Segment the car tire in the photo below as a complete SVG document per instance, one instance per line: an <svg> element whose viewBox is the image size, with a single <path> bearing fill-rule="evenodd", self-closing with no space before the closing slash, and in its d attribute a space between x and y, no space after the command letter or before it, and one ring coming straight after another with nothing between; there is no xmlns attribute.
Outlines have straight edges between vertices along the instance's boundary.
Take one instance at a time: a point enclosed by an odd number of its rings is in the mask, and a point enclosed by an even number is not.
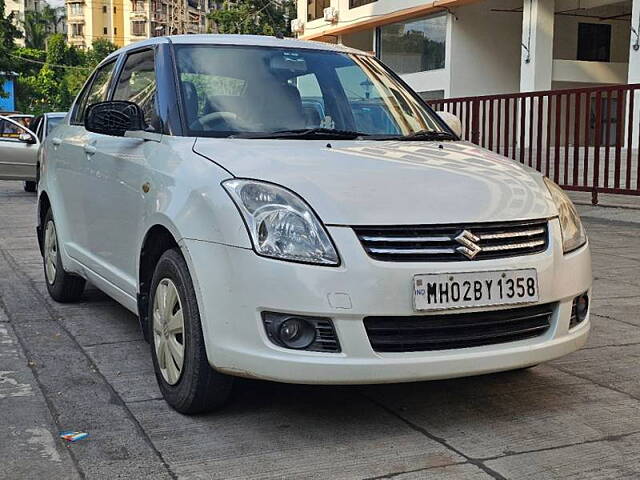
<svg viewBox="0 0 640 480"><path fill-rule="evenodd" d="M184 258L176 248L165 252L156 265L151 285L147 327L156 379L164 398L171 407L183 414L195 414L211 411L223 406L230 396L233 378L214 370L209 364L204 342L199 311L192 281Z"/></svg>
<svg viewBox="0 0 640 480"><path fill-rule="evenodd" d="M25 181L24 184L23 189L24 187L24 191L32 193L37 191L37 183L34 181Z"/></svg>
<svg viewBox="0 0 640 480"><path fill-rule="evenodd" d="M57 302L66 303L78 300L82 295L85 285L85 280L79 276L68 273L63 269L59 247L57 232L51 209L49 209L46 214L43 229L43 262L46 285L50 296Z"/></svg>

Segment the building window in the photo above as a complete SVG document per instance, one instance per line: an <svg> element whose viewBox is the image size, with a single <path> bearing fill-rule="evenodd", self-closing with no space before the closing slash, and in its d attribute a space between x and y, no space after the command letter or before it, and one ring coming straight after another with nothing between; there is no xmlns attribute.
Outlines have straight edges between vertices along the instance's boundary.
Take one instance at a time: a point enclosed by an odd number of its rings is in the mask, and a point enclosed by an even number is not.
<svg viewBox="0 0 640 480"><path fill-rule="evenodd" d="M69 5L69 9L70 15L74 15L77 16L82 15L82 4L78 3L72 3L70 4Z"/></svg>
<svg viewBox="0 0 640 480"><path fill-rule="evenodd" d="M144 7L144 1L138 0L136 0L133 4L133 11L136 12L144 12L145 8Z"/></svg>
<svg viewBox="0 0 640 480"><path fill-rule="evenodd" d="M117 35L117 27L114 27L114 35Z"/></svg>
<svg viewBox="0 0 640 480"><path fill-rule="evenodd" d="M102 9L103 14L106 14L107 12L107 7L108 6L104 5L103 4Z"/></svg>
<svg viewBox="0 0 640 480"><path fill-rule="evenodd" d="M331 2L330 0L307 0L307 20L310 21L320 18L323 18L324 13L324 9L330 6Z"/></svg>
<svg viewBox="0 0 640 480"><path fill-rule="evenodd" d="M379 34L379 53L381 60L396 72L401 74L441 69L445 67L445 51L447 20L447 14L381 26Z"/></svg>
<svg viewBox="0 0 640 480"><path fill-rule="evenodd" d="M611 30L611 25L604 24L578 23L578 37L577 60L589 61L610 62Z"/></svg>
<svg viewBox="0 0 640 480"><path fill-rule="evenodd" d="M132 21L131 26L132 34L136 36L145 36L146 34L146 26L144 21Z"/></svg>
<svg viewBox="0 0 640 480"><path fill-rule="evenodd" d="M378 0L349 0L349 9L354 8L368 4L376 2Z"/></svg>
<svg viewBox="0 0 640 480"><path fill-rule="evenodd" d="M106 35L107 35L108 31L107 27L103 27L103 34Z"/></svg>
<svg viewBox="0 0 640 480"><path fill-rule="evenodd" d="M117 7L114 6L113 9L113 13L116 14L117 12Z"/></svg>
<svg viewBox="0 0 640 480"><path fill-rule="evenodd" d="M73 37L76 37L83 36L83 24L79 24L75 23L71 25L71 33Z"/></svg>

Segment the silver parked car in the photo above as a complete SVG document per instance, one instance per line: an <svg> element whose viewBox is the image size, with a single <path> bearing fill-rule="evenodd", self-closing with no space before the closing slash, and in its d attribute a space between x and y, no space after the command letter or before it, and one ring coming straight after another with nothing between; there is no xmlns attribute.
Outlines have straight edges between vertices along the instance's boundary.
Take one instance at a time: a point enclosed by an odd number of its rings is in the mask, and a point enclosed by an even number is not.
<svg viewBox="0 0 640 480"><path fill-rule="evenodd" d="M24 190L35 193L38 179L38 152L40 144L46 137L62 120L67 112L53 112L43 114L30 121L29 127L26 127L22 121L14 115L4 117L0 115L0 180L24 180Z"/></svg>

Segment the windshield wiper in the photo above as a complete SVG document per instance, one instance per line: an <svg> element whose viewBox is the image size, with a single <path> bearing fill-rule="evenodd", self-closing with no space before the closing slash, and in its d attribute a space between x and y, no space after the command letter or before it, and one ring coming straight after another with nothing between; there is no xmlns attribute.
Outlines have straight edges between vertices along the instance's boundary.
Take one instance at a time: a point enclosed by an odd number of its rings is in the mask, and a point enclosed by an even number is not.
<svg viewBox="0 0 640 480"><path fill-rule="evenodd" d="M367 137L367 140L387 140L410 141L435 141L456 140L459 138L448 132L429 130L420 130L407 135L372 135Z"/></svg>
<svg viewBox="0 0 640 480"><path fill-rule="evenodd" d="M284 130L272 132L256 132L238 133L230 136L229 138L266 139L344 139L348 140L368 136L368 134L355 131L330 129L326 128L307 128L301 129Z"/></svg>

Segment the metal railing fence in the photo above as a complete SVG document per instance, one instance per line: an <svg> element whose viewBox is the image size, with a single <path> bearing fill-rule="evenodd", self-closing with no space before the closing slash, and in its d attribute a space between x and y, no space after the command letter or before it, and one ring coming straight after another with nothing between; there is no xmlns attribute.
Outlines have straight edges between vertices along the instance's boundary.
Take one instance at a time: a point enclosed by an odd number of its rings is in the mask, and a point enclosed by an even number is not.
<svg viewBox="0 0 640 480"><path fill-rule="evenodd" d="M548 176L565 189L592 192L592 202L597 205L599 192L640 196L640 84L610 86L434 100L428 102L436 110L443 110L457 115L462 123L464 139L532 167Z"/></svg>

